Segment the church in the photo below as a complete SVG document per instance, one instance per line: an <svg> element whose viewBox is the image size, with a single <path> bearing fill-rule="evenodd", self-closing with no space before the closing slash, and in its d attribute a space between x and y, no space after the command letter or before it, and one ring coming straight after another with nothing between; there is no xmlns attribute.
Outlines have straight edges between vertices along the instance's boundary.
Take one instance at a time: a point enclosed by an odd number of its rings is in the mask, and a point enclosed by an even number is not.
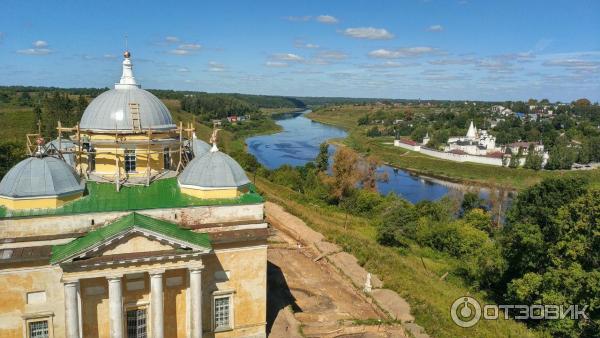
<svg viewBox="0 0 600 338"><path fill-rule="evenodd" d="M237 162L219 150L215 131L210 144L197 138L192 124L175 123L169 110L156 96L141 88L134 77L131 54L125 51L120 82L90 102L77 126L58 126L59 138L48 143L38 134L29 150L29 157L14 166L0 183L0 337L55 338L67 337L138 338L265 337L266 314L267 241L268 228L264 218L264 201Z"/></svg>

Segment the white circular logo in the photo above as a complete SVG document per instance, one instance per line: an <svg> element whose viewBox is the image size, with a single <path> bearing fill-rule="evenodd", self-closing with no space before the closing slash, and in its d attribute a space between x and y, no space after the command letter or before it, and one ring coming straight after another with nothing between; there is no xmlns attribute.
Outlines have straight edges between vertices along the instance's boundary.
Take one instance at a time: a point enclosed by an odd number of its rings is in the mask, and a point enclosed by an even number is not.
<svg viewBox="0 0 600 338"><path fill-rule="evenodd" d="M453 303L451 309L451 316L453 321L459 326L466 328L474 326L481 318L481 307L479 303L473 298L468 296L457 298Z"/></svg>

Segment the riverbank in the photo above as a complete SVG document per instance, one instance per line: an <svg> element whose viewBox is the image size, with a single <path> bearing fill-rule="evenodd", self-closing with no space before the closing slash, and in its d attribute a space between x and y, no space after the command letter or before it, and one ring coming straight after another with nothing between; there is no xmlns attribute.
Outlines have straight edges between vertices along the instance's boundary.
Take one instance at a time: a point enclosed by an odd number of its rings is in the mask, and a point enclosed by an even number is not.
<svg viewBox="0 0 600 338"><path fill-rule="evenodd" d="M487 299L483 293L473 291L457 273L462 262L430 249L412 245L408 248L400 250L378 244L376 240L376 229L367 218L347 214L340 208L333 206L314 206L302 194L257 176L255 184L266 199L280 205L288 212L300 218L310 227L324 236L326 240L338 246L358 259L359 265L380 277L385 287L397 293L411 305L411 312L415 318L415 322L425 328L428 334L434 337L460 337L464 336L493 337L501 336L534 337L539 334L527 329L524 325L511 320L489 321L481 321L474 328L465 329L458 326L451 320L449 309L454 300L465 295L470 295L478 299Z"/></svg>
<svg viewBox="0 0 600 338"><path fill-rule="evenodd" d="M374 155L389 165L404 170L417 174L461 184L467 186L475 186L508 190L520 190L535 184L545 178L557 176L571 176L586 177L591 180L593 185L600 185L600 171L593 170L585 172L561 171L535 171L521 168L517 169L484 165L472 163L460 163L431 157L415 152L393 146L393 137L379 137L371 138L366 136L366 128L358 126L357 121L365 113L352 107L341 106L341 107L326 108L307 114L307 117L315 121L343 128L348 132L348 137L341 143L365 154Z"/></svg>

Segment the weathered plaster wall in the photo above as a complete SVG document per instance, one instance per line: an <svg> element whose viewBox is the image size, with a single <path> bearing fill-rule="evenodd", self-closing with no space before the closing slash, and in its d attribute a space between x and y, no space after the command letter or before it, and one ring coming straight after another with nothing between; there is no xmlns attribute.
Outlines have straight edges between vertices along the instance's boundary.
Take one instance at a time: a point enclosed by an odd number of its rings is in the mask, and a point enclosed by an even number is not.
<svg viewBox="0 0 600 338"><path fill-rule="evenodd" d="M60 282L61 274L60 268L44 267L32 269L28 268L19 269L15 267L15 269L0 270L0 337L24 337L25 327L25 317L38 315L43 316L48 316L54 324L53 332L55 337L64 337L64 289ZM27 304L27 293L45 291L45 301Z"/></svg>
<svg viewBox="0 0 600 338"><path fill-rule="evenodd" d="M133 211L118 212L91 213L70 215L16 218L0 220L0 233L2 238L63 234L87 231L97 228L107 221L113 221ZM263 219L263 204L253 204L249 205L207 206L142 210L137 212L151 217L158 218L180 224L191 225L248 221L258 221Z"/></svg>

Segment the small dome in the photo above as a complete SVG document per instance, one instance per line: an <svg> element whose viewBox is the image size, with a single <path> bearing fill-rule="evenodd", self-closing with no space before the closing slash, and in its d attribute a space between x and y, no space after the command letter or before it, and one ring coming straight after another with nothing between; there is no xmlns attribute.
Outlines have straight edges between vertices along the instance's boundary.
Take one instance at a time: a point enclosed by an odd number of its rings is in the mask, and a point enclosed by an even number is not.
<svg viewBox="0 0 600 338"><path fill-rule="evenodd" d="M209 144L200 139L196 138L194 138L192 143L194 155L196 157L200 157L204 155L210 151L211 147Z"/></svg>
<svg viewBox="0 0 600 338"><path fill-rule="evenodd" d="M55 148L61 151L73 151L75 147L75 145L73 141L69 139L62 138L60 141L60 148L62 149L59 149L59 142L58 138L49 142L47 148L49 148L51 144L54 148ZM75 166L75 153L63 153L62 155L65 160L66 163L73 167Z"/></svg>
<svg viewBox="0 0 600 338"><path fill-rule="evenodd" d="M70 195L84 190L84 185L80 183L78 178L72 168L63 161L54 157L48 156L43 158L34 157L30 157L20 162L12 168L7 173L0 182L0 196L15 198Z"/></svg>
<svg viewBox="0 0 600 338"><path fill-rule="evenodd" d="M167 130L177 128L173 122L171 114L161 100L149 92L133 85L122 88L109 90L96 97L88 106L83 114L80 124L80 128L84 130L103 131L131 131L134 129L130 107L130 103L134 103L139 105L139 116L141 129L153 128L159 130Z"/></svg>
<svg viewBox="0 0 600 338"><path fill-rule="evenodd" d="M179 185L186 186L192 186L200 188L236 188L251 183L241 166L232 158L228 155L219 151L210 151L202 156L195 157L186 167L178 177Z"/></svg>

